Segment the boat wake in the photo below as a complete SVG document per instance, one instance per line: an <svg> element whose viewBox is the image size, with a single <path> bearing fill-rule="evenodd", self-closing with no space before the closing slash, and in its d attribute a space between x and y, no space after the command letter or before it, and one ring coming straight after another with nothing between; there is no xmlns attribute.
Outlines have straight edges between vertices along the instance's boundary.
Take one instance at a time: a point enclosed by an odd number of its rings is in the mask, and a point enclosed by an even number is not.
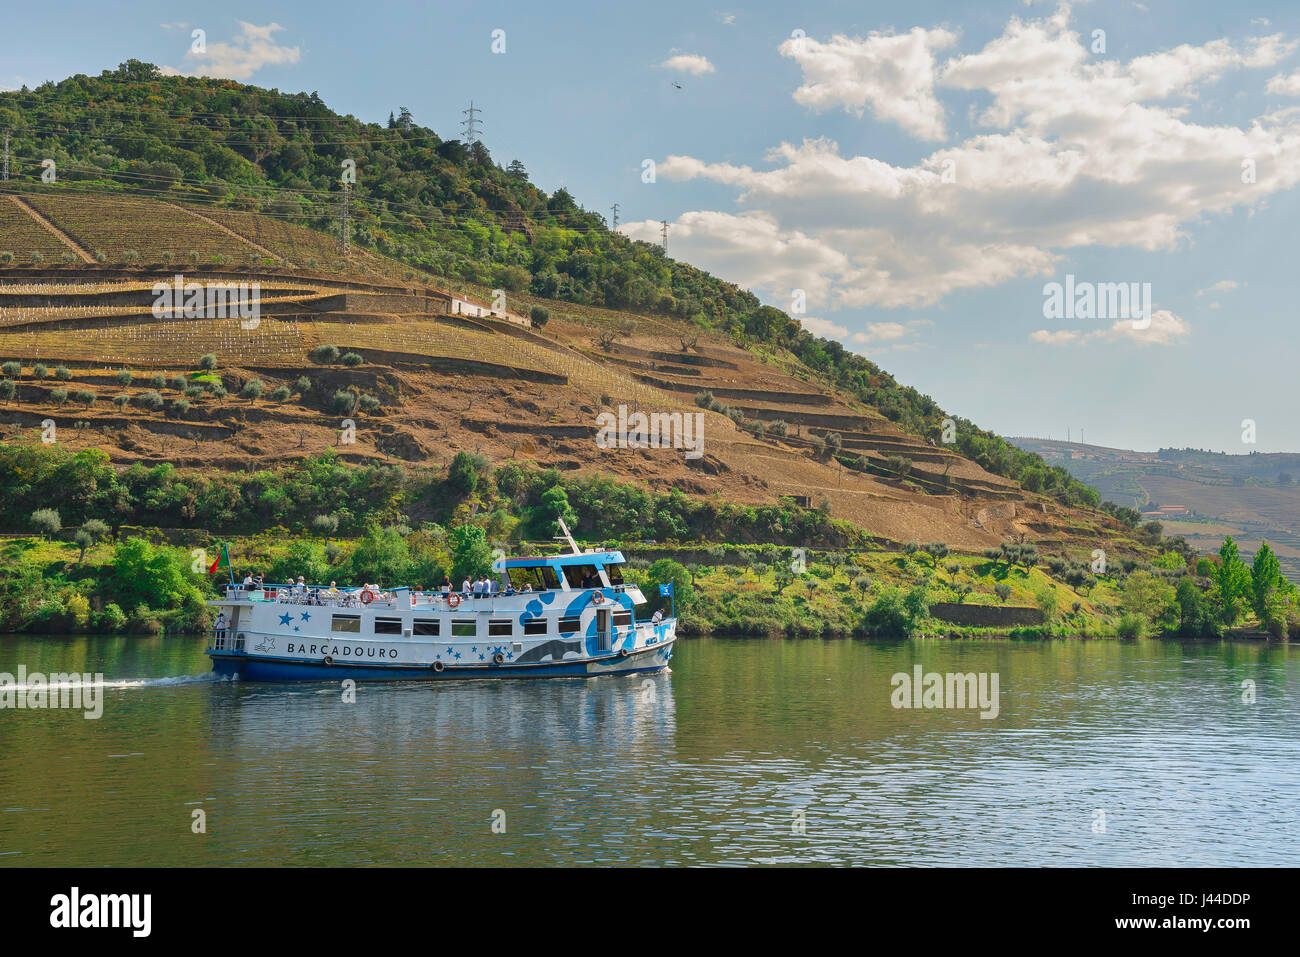
<svg viewBox="0 0 1300 957"><path fill-rule="evenodd" d="M8 692L21 693L33 691L49 691L74 690L93 686L107 690L121 690L156 687L171 687L219 682L227 682L238 679L207 672L202 674L151 678L132 678L106 679L99 683L81 680L15 684L4 685L4 690Z"/></svg>

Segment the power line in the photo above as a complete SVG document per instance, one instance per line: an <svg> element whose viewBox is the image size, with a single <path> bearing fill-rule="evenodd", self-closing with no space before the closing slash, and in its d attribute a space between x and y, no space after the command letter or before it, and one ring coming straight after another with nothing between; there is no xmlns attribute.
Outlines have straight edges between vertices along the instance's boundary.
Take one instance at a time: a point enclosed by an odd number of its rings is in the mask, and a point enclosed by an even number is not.
<svg viewBox="0 0 1300 957"><path fill-rule="evenodd" d="M471 99L469 108L462 111L462 114L467 115L467 119L460 122L464 132L464 142L468 145L478 142L480 135L480 128L481 122L476 118L476 114L482 111L474 106L473 100Z"/></svg>
<svg viewBox="0 0 1300 957"><path fill-rule="evenodd" d="M350 234L349 211L350 185L346 181L343 185L341 200L341 247L343 255L347 256L350 251Z"/></svg>

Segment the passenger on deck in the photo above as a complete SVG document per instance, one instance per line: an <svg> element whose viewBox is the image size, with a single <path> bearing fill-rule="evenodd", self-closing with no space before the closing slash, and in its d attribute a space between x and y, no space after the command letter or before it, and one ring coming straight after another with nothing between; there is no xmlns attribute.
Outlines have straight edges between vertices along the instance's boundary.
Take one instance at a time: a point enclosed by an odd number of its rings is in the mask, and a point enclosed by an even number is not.
<svg viewBox="0 0 1300 957"><path fill-rule="evenodd" d="M253 586L257 589L261 589L264 583L264 578L261 572L256 572L253 577Z"/></svg>
<svg viewBox="0 0 1300 957"><path fill-rule="evenodd" d="M331 581L327 594L330 599L338 599L341 594L337 586L335 581Z"/></svg>
<svg viewBox="0 0 1300 957"><path fill-rule="evenodd" d="M247 572L242 586L247 590L251 590L253 588L254 582L253 574L251 572Z"/></svg>
<svg viewBox="0 0 1300 957"><path fill-rule="evenodd" d="M220 613L214 623L214 632L215 636L218 641L224 641L226 634L228 624L224 613Z"/></svg>
<svg viewBox="0 0 1300 957"><path fill-rule="evenodd" d="M655 626L659 625L662 622L663 616L662 610L656 610L651 619L651 624Z"/></svg>
<svg viewBox="0 0 1300 957"><path fill-rule="evenodd" d="M526 582L523 587L522 592L532 592L533 590L531 583Z"/></svg>
<svg viewBox="0 0 1300 957"><path fill-rule="evenodd" d="M445 575L439 590L444 596L449 594L452 586L448 577Z"/></svg>
<svg viewBox="0 0 1300 957"><path fill-rule="evenodd" d="M462 594L463 598L468 599L472 596L472 586L468 575L464 580L462 586Z"/></svg>

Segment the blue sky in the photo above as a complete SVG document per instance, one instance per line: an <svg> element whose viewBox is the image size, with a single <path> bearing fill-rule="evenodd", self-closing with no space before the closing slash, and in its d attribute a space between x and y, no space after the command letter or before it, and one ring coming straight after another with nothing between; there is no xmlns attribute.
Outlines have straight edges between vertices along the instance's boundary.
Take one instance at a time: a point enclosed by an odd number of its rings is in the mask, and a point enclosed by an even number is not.
<svg viewBox="0 0 1300 957"><path fill-rule="evenodd" d="M670 253L747 286L774 305L791 310L794 289L804 289L809 328L834 336L953 410L1004 434L1048 435L1124 447L1195 446L1232 452L1300 450L1300 419L1290 411L1295 375L1293 223L1300 219L1300 14L1281 5L1135 2L962 4L809 2L797 5L436 3L137 3L104 17L102 5L72 0L55 6L23 5L8 9L0 88L110 69L128 57L292 91L317 91L333 109L380 122L401 105L443 136L453 136L470 97L483 109L484 141L501 164L518 157L543 188L568 187L583 205L607 214L615 201L630 235L656 239L661 218L670 221ZM1151 283L1152 318L1144 329L1125 318L1049 319L1043 314L1044 286L1071 274L1081 283ZM194 28L206 30L208 55L188 55ZM1256 444L1242 443L1244 419L1256 422ZM505 53L492 53L493 30L505 30ZM655 182L641 181L646 158L656 162ZM1245 159L1254 163L1254 182L1243 182Z"/></svg>

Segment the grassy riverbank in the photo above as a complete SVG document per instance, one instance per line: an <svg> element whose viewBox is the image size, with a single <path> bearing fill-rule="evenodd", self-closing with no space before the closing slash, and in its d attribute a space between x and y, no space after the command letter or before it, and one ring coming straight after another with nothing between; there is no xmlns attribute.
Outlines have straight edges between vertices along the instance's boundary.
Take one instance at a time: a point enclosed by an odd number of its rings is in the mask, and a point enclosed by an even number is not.
<svg viewBox="0 0 1300 957"><path fill-rule="evenodd" d="M1239 562L1232 575L1223 574L1223 559L1200 559L1195 568L1171 551L1146 564L1128 558L1096 574L1080 560L1040 557L1032 546L1009 546L985 555L948 554L938 543L899 550L799 550L767 545L675 546L669 559L661 546L605 542L623 547L629 558L626 578L641 584L655 607L659 583L675 581L683 635L732 634L778 637L818 637L1005 634L1034 638L1135 637L1166 634L1193 637L1271 631L1274 638L1300 634L1295 588L1269 576L1266 560L1257 572L1267 600L1255 601L1253 568ZM163 542L177 534L143 530L111 541L11 538L0 543L0 629L11 632L200 633L211 624L205 603L228 572L205 572L221 550L217 541ZM303 575L310 581L369 582L433 587L447 573L455 580L487 570L493 557L482 527L427 525L418 530L376 527L352 539L293 535L277 530L225 540L237 574L260 569L271 582ZM1224 585L1235 592L1231 621L1223 611ZM527 543L513 553L534 552L556 546Z"/></svg>

